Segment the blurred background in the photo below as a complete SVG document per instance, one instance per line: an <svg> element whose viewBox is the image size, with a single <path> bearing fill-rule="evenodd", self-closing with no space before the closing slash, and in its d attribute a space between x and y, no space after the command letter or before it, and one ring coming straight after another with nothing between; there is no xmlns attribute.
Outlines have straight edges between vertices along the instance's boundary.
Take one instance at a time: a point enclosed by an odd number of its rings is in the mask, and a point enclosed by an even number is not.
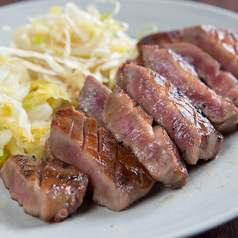
<svg viewBox="0 0 238 238"><path fill-rule="evenodd" d="M217 6L233 11L238 12L238 0L189 0L191 1L200 2L209 4ZM26 1L28 0L0 0L0 6L7 4L13 3L17 2Z"/></svg>

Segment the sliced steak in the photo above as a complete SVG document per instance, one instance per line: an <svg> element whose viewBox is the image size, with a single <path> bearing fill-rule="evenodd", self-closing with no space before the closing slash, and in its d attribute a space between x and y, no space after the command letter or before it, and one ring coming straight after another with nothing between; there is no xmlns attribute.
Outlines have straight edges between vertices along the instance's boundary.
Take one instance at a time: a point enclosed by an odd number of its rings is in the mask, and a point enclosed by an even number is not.
<svg viewBox="0 0 238 238"><path fill-rule="evenodd" d="M160 49L156 46L143 46L143 58L146 66L157 72L165 77L182 91L186 95L201 109L203 114L209 119L214 126L219 132L224 133L232 131L237 129L238 115L238 110L233 103L217 94L212 90L205 85L199 78L193 67L184 60L180 56L169 49Z"/></svg>
<svg viewBox="0 0 238 238"><path fill-rule="evenodd" d="M104 126L104 124L101 120L101 115L104 105L105 102L107 98L111 92L111 90L105 87L102 83L98 82L94 77L90 76L91 77L87 77L80 93L79 98L79 105L80 111L86 115L88 117L95 118L97 123L98 128L99 127ZM153 120L153 117L149 115L142 109L140 105L138 105L136 111L137 109L137 113L151 124L152 124ZM47 147L44 148L47 149Z"/></svg>
<svg viewBox="0 0 238 238"><path fill-rule="evenodd" d="M188 175L183 161L178 152L177 148L171 140L162 126L157 126L153 128L148 120L145 119L144 114L138 113L137 103L122 89L116 86L105 102L101 118L107 127L108 130L112 132L116 139L118 141L122 142L132 150L138 159L145 167L154 179L161 182L167 186L173 188L179 188L185 185ZM139 110L143 110L141 106Z"/></svg>
<svg viewBox="0 0 238 238"><path fill-rule="evenodd" d="M220 27L216 27L211 25L195 25L197 26L188 27L184 29L184 41L188 41L196 45L208 53L214 58L221 64L222 68L230 72L238 79L238 34L231 30L224 29Z"/></svg>
<svg viewBox="0 0 238 238"><path fill-rule="evenodd" d="M89 186L93 193L93 200L97 203L115 211L119 211L127 207L136 200L148 193L155 182L143 166L138 161L130 150L124 147L116 141L112 134L103 128L97 129L96 119L88 118L72 107L58 110L52 121L48 148L51 148L51 154L55 157L73 165L81 170L89 176Z"/></svg>
<svg viewBox="0 0 238 238"><path fill-rule="evenodd" d="M97 80L92 76L87 76L85 80L84 86L81 89L78 101L79 105L79 110L82 110L87 116L88 117L95 118L97 121L99 127L102 126L101 122L100 117L102 110L102 108L106 99L111 92L112 91ZM84 99L87 98L87 100Z"/></svg>
<svg viewBox="0 0 238 238"><path fill-rule="evenodd" d="M43 160L37 159L33 156L17 155L15 156L11 156L4 165L1 170L1 177L7 189L9 189L12 199L18 201L19 205L23 206L25 213L35 216L39 216L44 221L48 221L53 220L57 222L61 221L67 217L70 214L74 213L82 203L84 195L85 195L88 182L87 176L73 166L59 160L53 159L50 163L46 164Z"/></svg>
<svg viewBox="0 0 238 238"><path fill-rule="evenodd" d="M172 50L176 53L182 56L182 58L190 64L193 65L198 75L202 81L212 89L218 94L231 100L235 106L238 106L238 83L236 78L229 72L220 70L220 63L213 58L208 54L201 49L190 43L182 42L184 43L177 43L165 44L164 47Z"/></svg>
<svg viewBox="0 0 238 238"><path fill-rule="evenodd" d="M206 160L215 158L221 149L223 138L221 134L215 130L211 123L196 110L191 103L192 102L165 78L150 69L144 67L133 65L127 65L122 69L124 73L118 75L119 78L123 76L123 79L118 79L116 80L126 82L126 90L148 113L154 117L155 122L162 125L166 130L168 134L180 150L185 160L190 164L196 164L199 158Z"/></svg>

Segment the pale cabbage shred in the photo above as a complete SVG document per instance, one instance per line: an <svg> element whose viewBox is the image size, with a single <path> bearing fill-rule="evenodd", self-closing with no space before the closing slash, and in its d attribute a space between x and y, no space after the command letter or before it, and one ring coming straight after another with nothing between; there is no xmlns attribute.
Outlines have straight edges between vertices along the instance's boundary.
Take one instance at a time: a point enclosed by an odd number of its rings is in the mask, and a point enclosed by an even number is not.
<svg viewBox="0 0 238 238"><path fill-rule="evenodd" d="M56 6L50 9L48 13L42 16L33 18L31 22L18 28L14 34L14 40L11 47L0 47L0 100L0 168L9 156L15 154L23 154L32 153L39 157L43 157L43 150L45 142L49 135L50 131L50 123L55 111L67 102L73 105L77 106L77 99L81 88L87 75L94 75L97 79L105 84L109 87L113 86L116 73L119 66L127 60L133 58L137 55L136 46L136 40L129 37L125 32L128 28L127 24L113 19L119 9L119 2L110 1L116 4L115 12L101 15L93 4L88 5L88 13L82 10L72 3L68 3L63 7Z"/></svg>

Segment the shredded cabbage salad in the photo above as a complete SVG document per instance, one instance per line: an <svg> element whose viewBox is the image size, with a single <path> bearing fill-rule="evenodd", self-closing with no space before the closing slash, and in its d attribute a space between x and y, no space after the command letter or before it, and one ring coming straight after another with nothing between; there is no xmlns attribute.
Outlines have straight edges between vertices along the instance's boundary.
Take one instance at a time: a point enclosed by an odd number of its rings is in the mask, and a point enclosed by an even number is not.
<svg viewBox="0 0 238 238"><path fill-rule="evenodd" d="M43 148L50 131L50 123L55 111L59 108L70 104L77 107L78 95L87 75L92 75L110 88L113 88L115 76L119 66L127 60L135 58L137 54L136 45L137 41L126 34L128 27L126 23L118 21L114 18L120 7L119 3L115 1L109 1L115 4L115 11L101 14L94 4L89 4L86 12L82 10L70 1L63 6L54 6L44 15L31 18L29 23L21 26L14 32L13 41L9 47L0 46L0 168L10 155L32 153L39 157L43 157Z"/></svg>

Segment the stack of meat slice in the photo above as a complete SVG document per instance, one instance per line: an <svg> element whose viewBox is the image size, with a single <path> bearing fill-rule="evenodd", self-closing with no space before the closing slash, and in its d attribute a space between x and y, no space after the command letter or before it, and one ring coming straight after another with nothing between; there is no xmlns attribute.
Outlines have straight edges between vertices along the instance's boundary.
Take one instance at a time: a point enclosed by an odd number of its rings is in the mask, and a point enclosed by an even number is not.
<svg viewBox="0 0 238 238"><path fill-rule="evenodd" d="M238 92L237 74L236 70L238 67L237 40L236 33L221 28L208 25L201 25L190 27L180 30L170 32L166 32L150 35L144 38L137 44L140 51L143 65L150 68L163 75L174 84L196 104L201 109L203 114L212 122L216 129L223 133L231 132L237 129L238 115L237 104ZM148 46L148 44L156 45L158 46Z"/></svg>
<svg viewBox="0 0 238 238"><path fill-rule="evenodd" d="M143 58L145 66L159 73L165 77L176 86L196 104L200 108L202 112L211 122L217 130L223 133L235 130L237 128L238 118L238 110L233 103L219 95L213 90L207 87L199 78L193 67L170 49L160 49L156 46L143 46L142 49Z"/></svg>
<svg viewBox="0 0 238 238"><path fill-rule="evenodd" d="M167 186L174 189L183 187L186 183L188 175L183 161L176 147L169 137L163 126L156 126L152 127L153 118L144 111L140 105L121 89L117 87L108 96L108 89L101 84L100 87L98 81L89 75L86 80L79 97L80 110L96 117L103 123L108 130L112 132L116 139L118 141L129 147L143 165L154 179L163 183ZM101 116L98 115L97 107L94 103L102 105L100 106ZM99 92L105 94L104 101L100 100L103 97L97 93ZM95 100L91 100L93 96Z"/></svg>
<svg viewBox="0 0 238 238"><path fill-rule="evenodd" d="M81 113L72 107L57 110L57 112L52 120L50 136L48 140L44 156L50 160L53 157L64 161L76 167L85 173L89 179L89 188L93 194L93 200L98 204L105 206L110 209L116 211L123 210L136 200L147 194L155 182L144 167L138 161L130 150L124 147L119 143L115 139L110 132L103 128L97 128L97 124L95 119L86 117Z"/></svg>
<svg viewBox="0 0 238 238"><path fill-rule="evenodd" d="M144 38L137 44L141 55L138 59L121 67L118 72L114 89L110 90L99 82L93 76L88 76L79 96L79 107L76 111L74 107L59 109L52 120L50 136L45 146L45 161L29 156L20 155L11 157L5 164L1 171L1 176L5 185L10 191L12 198L18 201L27 213L37 216L46 221L50 220L61 221L76 210L81 204L87 188L92 191L93 199L96 203L115 211L123 210L138 199L146 195L157 181L173 189L182 188L187 182L188 174L185 162L195 165L199 159L207 160L216 158L222 146L223 138L221 134L235 130L238 122L238 85L235 77L238 77L237 36L233 32L210 26L197 26L175 31L155 34ZM226 90L222 85L226 83Z"/></svg>
<svg viewBox="0 0 238 238"><path fill-rule="evenodd" d="M218 27L210 25L197 25L195 26L187 27L183 29L175 30L171 31L152 34L145 37L140 40L137 45L140 53L143 45L157 45L161 47L168 43L189 42L195 45L201 49L206 52L219 62L224 70L231 72L237 79L238 75L238 64L237 49L238 37L237 33L231 30L225 29Z"/></svg>
<svg viewBox="0 0 238 238"><path fill-rule="evenodd" d="M198 110L194 107L191 101L166 79L153 71L144 67L128 64L120 68L117 78L116 84L111 94L102 84L99 88L99 84L93 77L89 76L86 80L79 97L79 109L88 114L98 119L108 130L112 132L117 141L121 142L126 146L130 148L137 158L145 167L154 179L163 183L167 186L174 188L182 187L187 176L187 172L181 156L190 164L196 164L199 159L207 160L215 158L221 149L223 138L221 134L214 128L210 121L200 114ZM152 125L151 115L158 125ZM104 94L99 97L97 91ZM99 114L96 108L100 110Z"/></svg>
<svg viewBox="0 0 238 238"><path fill-rule="evenodd" d="M184 41L190 42L202 49L209 54L214 58L221 64L222 68L230 72L238 79L238 51L237 53L238 36L237 32L230 30L224 29L220 27L216 27L211 25L198 25L196 26L188 27L184 29Z"/></svg>
<svg viewBox="0 0 238 238"><path fill-rule="evenodd" d="M44 221L48 221L53 220L58 222L63 220L70 214L74 213L82 203L88 184L88 180L87 176L76 168L57 159L53 159L50 163L46 164L42 159L39 159L34 156L27 155L16 155L9 158L1 169L1 177L5 185L10 191L12 199L17 200L20 206L23 206L25 212L34 216L39 216Z"/></svg>
<svg viewBox="0 0 238 238"><path fill-rule="evenodd" d="M208 119L201 115L193 105L191 101L172 84L165 78L150 69L140 66L128 64L122 67L119 72L116 83L122 87L146 110L148 114L152 115L156 123L164 127L170 137L179 149L184 159L190 164L196 164L199 159L207 160L215 158L221 149L223 138L219 132L218 133Z"/></svg>
<svg viewBox="0 0 238 238"><path fill-rule="evenodd" d="M193 66L201 80L218 94L222 96L231 100L236 107L238 106L238 84L237 80L230 72L222 70L220 63L213 58L207 53L198 47L190 43L183 42L176 43L164 44L165 48L173 50L174 52L178 54L186 61Z"/></svg>

